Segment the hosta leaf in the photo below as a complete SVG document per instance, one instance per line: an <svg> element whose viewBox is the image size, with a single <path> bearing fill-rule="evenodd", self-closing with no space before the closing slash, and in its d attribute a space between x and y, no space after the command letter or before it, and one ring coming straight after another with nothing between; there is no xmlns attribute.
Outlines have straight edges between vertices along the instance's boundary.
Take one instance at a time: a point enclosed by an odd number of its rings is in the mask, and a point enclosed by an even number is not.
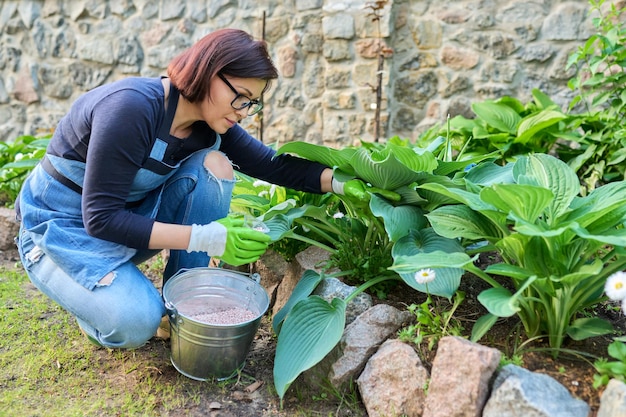
<svg viewBox="0 0 626 417"><path fill-rule="evenodd" d="M551 203L553 199L553 195L550 190L538 186L511 184L497 184L483 189L480 193L480 198L484 201L497 208L505 213L513 213L518 217L529 222L534 222L542 215L544 211Z"/></svg>
<svg viewBox="0 0 626 417"><path fill-rule="evenodd" d="M418 254L418 253L439 251L448 253L459 252L464 253L464 249L456 239L451 239L443 237L436 233L434 229L427 228L419 230L410 230L408 234L395 243L392 249L392 255L394 258L398 256L409 256Z"/></svg>
<svg viewBox="0 0 626 417"><path fill-rule="evenodd" d="M491 314L498 317L509 317L515 315L520 309L514 296L506 289L501 287L499 288L491 288L480 293L477 297L479 301L489 312Z"/></svg>
<svg viewBox="0 0 626 417"><path fill-rule="evenodd" d="M479 294L477 298L486 309L492 314L501 317L508 317L513 315L520 311L519 300L524 297L524 292L527 287L537 280L537 276L531 276L518 288L515 294L511 294L508 290L502 287L492 288L484 291Z"/></svg>
<svg viewBox="0 0 626 417"><path fill-rule="evenodd" d="M417 190L427 190L435 192L444 196L456 202L462 203L477 211L489 210L493 210L495 207L481 200L478 194L458 188L451 188L439 183L429 182L417 186Z"/></svg>
<svg viewBox="0 0 626 417"><path fill-rule="evenodd" d="M626 365L626 343L614 342L608 345L608 354L613 358L625 363ZM626 340L622 339L620 340L626 342Z"/></svg>
<svg viewBox="0 0 626 417"><path fill-rule="evenodd" d="M281 401L292 382L304 371L319 363L339 342L344 331L346 303L342 298L334 298L330 304L322 298L314 295L298 302L293 308L283 323L276 347L274 367L274 384Z"/></svg>
<svg viewBox="0 0 626 417"><path fill-rule="evenodd" d="M522 281L528 278L534 274L532 272L524 268L518 266L505 263L490 264L485 270L485 272L491 275L499 275L509 277L514 279L518 281Z"/></svg>
<svg viewBox="0 0 626 417"><path fill-rule="evenodd" d="M270 236L272 242L275 242L284 238L288 236L292 229L292 223L290 219L286 216L282 214L279 214L263 222L269 229L268 236Z"/></svg>
<svg viewBox="0 0 626 417"><path fill-rule="evenodd" d="M458 238L466 238L472 240L480 240L501 237L502 233L492 222L481 214L464 205L448 205L437 208L426 215L433 229L440 235L451 239Z"/></svg>
<svg viewBox="0 0 626 417"><path fill-rule="evenodd" d="M536 135L543 130L567 118L567 116L559 111L551 110L543 110L538 113L530 115L521 120L517 132L517 137L514 142L525 143L530 142L534 137Z"/></svg>
<svg viewBox="0 0 626 417"><path fill-rule="evenodd" d="M567 219L576 221L583 227L594 233L602 233L622 223L626 208L626 181L618 181L604 185L593 190L590 194L585 197L577 199L571 204L574 210L567 215Z"/></svg>
<svg viewBox="0 0 626 417"><path fill-rule="evenodd" d="M608 230L601 234L594 234L588 233L585 229L581 228L576 228L576 232L578 236L582 238L604 243L609 245L618 246L626 246L626 229L621 228L617 228L612 230Z"/></svg>
<svg viewBox="0 0 626 417"><path fill-rule="evenodd" d="M283 144L277 151L277 155L288 153L296 154L305 159L321 163L330 167L337 167L347 172L352 172L349 161L352 156L356 151L356 148L347 147L338 150L324 146L303 142L296 141Z"/></svg>
<svg viewBox="0 0 626 417"><path fill-rule="evenodd" d="M437 168L433 172L434 174L439 175L446 176L452 173L462 171L473 165L486 160L493 157L494 158L498 156L499 152L496 151L489 154L480 154L469 157L459 161L447 161L439 160ZM477 165L479 166L483 164Z"/></svg>
<svg viewBox="0 0 626 417"><path fill-rule="evenodd" d="M27 159L25 158L18 161L14 161L7 163L2 166L2 169L31 169L35 167L40 161L40 159Z"/></svg>
<svg viewBox="0 0 626 417"><path fill-rule="evenodd" d="M477 116L491 126L502 132L505 132L511 134L516 134L517 126L521 119L521 117L517 112L507 105L490 101L484 101L471 104L472 109Z"/></svg>
<svg viewBox="0 0 626 417"><path fill-rule="evenodd" d="M592 317L590 318L580 318L576 320L567 328L566 333L574 340L578 341L593 337L605 335L613 332L613 326L608 321L598 318ZM619 352L622 354L626 353L626 352ZM624 356L621 360L626 359Z"/></svg>
<svg viewBox="0 0 626 417"><path fill-rule="evenodd" d="M555 104L554 101L546 94L540 90L536 88L532 88L532 95L535 101L540 109L546 109L556 105Z"/></svg>
<svg viewBox="0 0 626 417"><path fill-rule="evenodd" d="M266 221L272 217L279 214L285 214L295 207L296 207L297 203L294 199L288 199L283 202L273 206L268 210L264 214L264 221Z"/></svg>
<svg viewBox="0 0 626 417"><path fill-rule="evenodd" d="M390 269L398 273L407 285L420 291L444 297L451 298L459 287L461 277L463 273L463 266L473 261L463 250L459 243L455 240L442 237L438 235L431 229L425 229L420 231L414 230L397 242L392 249L392 255L394 259L394 263ZM433 269L437 278L426 286L415 281L415 273L426 268Z"/></svg>
<svg viewBox="0 0 626 417"><path fill-rule="evenodd" d="M512 174L513 164L506 164L504 167L490 162L485 162L478 165L469 171L465 177L466 181L483 186L488 186L494 184L513 183L513 178Z"/></svg>
<svg viewBox="0 0 626 417"><path fill-rule="evenodd" d="M413 183L419 178L420 172L431 172L436 168L437 164L435 157L430 153L416 154L412 149L391 145L383 150L370 153L365 148L359 148L355 153L350 160L350 164L352 165L355 175L376 187L384 189L391 190Z"/></svg>
<svg viewBox="0 0 626 417"><path fill-rule="evenodd" d="M443 297L450 299L453 297L460 284L461 278L463 274L463 270L458 268L434 268L435 275L435 279L431 282L427 284L420 284L415 279L415 273L405 273L399 274L405 283L409 286L421 292Z"/></svg>
<svg viewBox="0 0 626 417"><path fill-rule="evenodd" d="M548 221L554 220L568 211L571 203L578 194L580 188L578 176L566 163L548 154L533 154L521 157L517 160L513 169L513 174L518 184L536 185L551 190L554 196L554 199L546 212Z"/></svg>
<svg viewBox="0 0 626 417"><path fill-rule="evenodd" d="M493 326L499 318L499 317L489 313L487 313L478 319L475 323L472 329L470 340L475 343L479 341Z"/></svg>
<svg viewBox="0 0 626 417"><path fill-rule="evenodd" d="M412 229L422 229L428 224L421 209L417 207L408 205L396 206L391 205L385 200L373 194L370 201L370 207L372 214L378 217L382 217L384 221L384 226L390 240L394 242L407 234Z"/></svg>
<svg viewBox="0 0 626 417"><path fill-rule="evenodd" d="M300 301L308 297L323 279L321 275L312 270L306 270L294 288L288 300L282 308L274 315L272 323L274 332L279 335L282 324L294 306Z"/></svg>

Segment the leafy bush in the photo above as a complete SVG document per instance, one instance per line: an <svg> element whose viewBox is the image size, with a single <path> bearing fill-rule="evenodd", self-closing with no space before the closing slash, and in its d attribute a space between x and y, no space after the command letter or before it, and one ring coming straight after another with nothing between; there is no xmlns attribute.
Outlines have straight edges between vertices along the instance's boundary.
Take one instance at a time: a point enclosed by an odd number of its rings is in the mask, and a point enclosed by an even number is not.
<svg viewBox="0 0 626 417"><path fill-rule="evenodd" d="M479 155L489 154L495 157L497 163L513 162L518 156L534 152L549 153L560 140L577 140L578 136L573 133L576 127L572 125L571 117L566 114L545 94L537 89L532 89L533 100L525 104L513 97L505 96L496 100L487 100L480 102L475 102L470 106L477 117L470 119L460 116L453 117L444 128L438 125L421 135L418 143L424 144L430 142L434 136L446 136L452 145L452 152L458 153L462 158L469 158Z"/></svg>
<svg viewBox="0 0 626 417"><path fill-rule="evenodd" d="M568 165L554 157L544 154L532 154L504 167L490 167L487 163L472 169L465 178L466 187L454 188L432 183L418 186L454 199L459 203L439 207L426 215L437 234L453 239L462 238L477 242L486 241L485 250L497 250L503 259L502 263L491 265L483 272L468 262L463 268L489 281L495 287L480 294L478 299L490 313L476 323L472 336L476 341L494 323L496 318L516 315L520 318L529 337L546 337L557 355L566 335L576 340L608 333L612 330L608 323L598 318L577 318L578 313L602 300L602 292L606 277L626 267L626 230L622 227L626 213L626 181L613 182L597 188L586 196L578 196L580 190L577 175ZM435 266L410 257L395 258L395 271L410 271ZM490 278L488 274L511 278L515 291L514 295ZM490 178L499 178L493 183Z"/></svg>
<svg viewBox="0 0 626 417"><path fill-rule="evenodd" d="M602 7L605 0L590 0L591 11L598 15L592 20L597 32L593 35L569 57L567 67L577 67L577 74L568 83L569 87L579 93L570 104L570 110L581 107L585 110L575 115L574 122L579 132L576 147L564 147L559 150L559 157L571 165L583 182L585 191L590 191L598 185L626 179L626 130L623 121L626 116L626 91L624 87L626 80L626 31L622 16L624 9L617 9L613 3L610 8Z"/></svg>
<svg viewBox="0 0 626 417"><path fill-rule="evenodd" d="M5 205L12 206L18 195L23 183L27 176L38 163L45 154L46 149L51 138L51 134L37 137L33 136L21 136L12 141L4 142L0 142L0 205Z"/></svg>

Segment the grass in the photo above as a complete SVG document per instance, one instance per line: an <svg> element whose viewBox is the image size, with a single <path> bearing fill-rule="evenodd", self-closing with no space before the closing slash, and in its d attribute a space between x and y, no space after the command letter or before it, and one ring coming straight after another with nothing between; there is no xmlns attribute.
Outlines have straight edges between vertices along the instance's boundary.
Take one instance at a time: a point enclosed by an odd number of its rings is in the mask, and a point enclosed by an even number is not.
<svg viewBox="0 0 626 417"><path fill-rule="evenodd" d="M192 408L200 402L200 394L206 383L190 380L171 371L169 361L164 355L167 350L158 345L166 342L152 340L148 345L136 350L117 350L99 349L90 344L80 332L72 317L33 287L22 270L0 268L0 397L0 416L110 416L114 415L133 416L167 415L169 411L176 410L176 415L184 415L184 408Z"/></svg>
<svg viewBox="0 0 626 417"><path fill-rule="evenodd" d="M362 410L355 385L346 392L339 392L331 386L303 386L281 411L272 379L274 339L269 318L263 321L243 372L228 381L194 381L178 373L170 361L169 341L153 338L146 345L134 350L99 348L91 344L80 331L74 318L33 286L19 263L11 264L4 261L0 266L0 377L0 417L27 417L88 416L92 417L129 416L174 416L209 415L213 403L220 403L226 415L245 415L263 417L358 416ZM161 275L166 263L163 252L138 267L159 287ZM248 392L247 387L260 384L254 391Z"/></svg>
<svg viewBox="0 0 626 417"><path fill-rule="evenodd" d="M270 352L258 353L250 357L244 371L236 378L226 381L194 381L178 373L170 362L168 341L153 338L146 345L134 350L96 348L80 332L74 318L34 287L19 264L10 266L0 266L0 377L0 417L27 417L88 416L93 417L126 416L184 416L208 414L212 402L220 403L228 414L272 417L292 416L296 417L358 415L348 410L359 410L355 387L346 395L327 389L310 387L299 401L291 402L286 410L277 410L278 398L271 380L271 364L264 358ZM164 263L160 255L151 262L140 267L149 276L159 276ZM246 387L256 381L264 383L255 393L245 394Z"/></svg>

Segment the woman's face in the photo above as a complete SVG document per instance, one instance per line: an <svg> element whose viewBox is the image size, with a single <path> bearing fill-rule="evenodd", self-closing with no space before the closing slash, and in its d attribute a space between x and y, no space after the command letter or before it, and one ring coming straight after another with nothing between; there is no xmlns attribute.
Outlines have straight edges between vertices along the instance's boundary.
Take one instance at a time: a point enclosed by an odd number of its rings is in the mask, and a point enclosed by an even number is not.
<svg viewBox="0 0 626 417"><path fill-rule="evenodd" d="M261 79L251 78L235 78L227 76L223 76L225 80L216 75L211 81L210 90L210 95L201 102L200 109L203 120L217 133L222 134L248 115L248 107L237 110L231 105L239 93L238 103L245 102L248 100L260 100L261 94L266 87L267 81Z"/></svg>

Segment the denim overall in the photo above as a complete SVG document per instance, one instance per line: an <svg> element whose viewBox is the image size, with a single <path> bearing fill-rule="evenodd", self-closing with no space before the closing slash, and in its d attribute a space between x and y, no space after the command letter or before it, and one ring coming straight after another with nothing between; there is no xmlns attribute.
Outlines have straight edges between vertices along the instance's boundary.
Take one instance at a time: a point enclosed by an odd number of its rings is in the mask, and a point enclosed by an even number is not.
<svg viewBox="0 0 626 417"><path fill-rule="evenodd" d="M44 293L77 318L80 328L104 346L131 348L141 346L154 335L165 311L161 295L150 280L135 265L157 254L158 250L138 250L116 243L89 236L84 227L81 211L81 194L58 181L58 174L76 184L83 184L85 163L48 155L49 161L56 170L55 178L39 164L26 180L21 191L19 205L22 220L18 244L21 261L32 282ZM218 150L222 139L217 135L215 144L209 148L198 151L172 167L163 160L167 144L161 138L169 134L178 99L178 91L172 88L169 99L167 115L147 161L139 171L133 183L128 203L137 202L130 211L165 223L186 224L206 224L227 215L235 180L216 178L203 164L206 153ZM210 259L206 253L172 250L164 275L165 280L182 268L207 267ZM113 271L113 282L103 285L98 282ZM159 175L153 171L157 163Z"/></svg>

